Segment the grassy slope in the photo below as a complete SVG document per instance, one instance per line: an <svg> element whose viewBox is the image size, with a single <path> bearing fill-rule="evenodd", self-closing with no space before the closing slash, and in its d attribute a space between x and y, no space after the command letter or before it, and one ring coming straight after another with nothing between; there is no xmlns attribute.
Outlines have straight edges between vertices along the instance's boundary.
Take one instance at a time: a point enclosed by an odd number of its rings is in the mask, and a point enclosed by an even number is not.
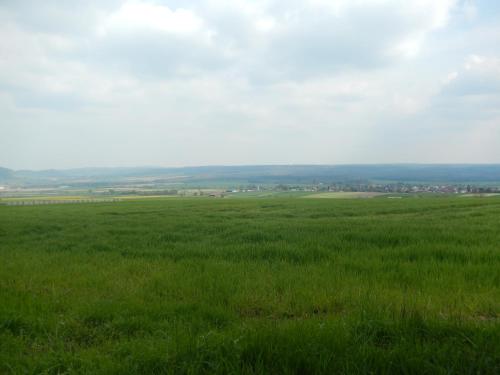
<svg viewBox="0 0 500 375"><path fill-rule="evenodd" d="M384 200L273 199L268 200L186 199L148 200L133 202L0 208L0 373L228 373L367 373L498 373L500 362L500 249L500 198Z"/></svg>

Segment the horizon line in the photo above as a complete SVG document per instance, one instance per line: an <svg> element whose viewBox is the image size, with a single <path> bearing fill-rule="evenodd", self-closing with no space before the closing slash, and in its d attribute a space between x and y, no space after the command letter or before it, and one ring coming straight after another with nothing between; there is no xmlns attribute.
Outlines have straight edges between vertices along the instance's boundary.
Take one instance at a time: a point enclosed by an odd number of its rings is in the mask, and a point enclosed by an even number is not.
<svg viewBox="0 0 500 375"><path fill-rule="evenodd" d="M66 171L75 170L98 169L104 170L105 169L176 169L199 168L216 168L247 167L326 167L349 166L447 166L451 167L456 166L500 166L500 162L484 163L430 163L408 162L390 162L386 163L313 163L292 163L252 164L217 164L195 165L171 166L149 165L111 166L96 166L74 167L67 167L59 168L55 167L45 168L24 168L16 169L0 165L1 168L16 172L27 171L39 172L48 171Z"/></svg>

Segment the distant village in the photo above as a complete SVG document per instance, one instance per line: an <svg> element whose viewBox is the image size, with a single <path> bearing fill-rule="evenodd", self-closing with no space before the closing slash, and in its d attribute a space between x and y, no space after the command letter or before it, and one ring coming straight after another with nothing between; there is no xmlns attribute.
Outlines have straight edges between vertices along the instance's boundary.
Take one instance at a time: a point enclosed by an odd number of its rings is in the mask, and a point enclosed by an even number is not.
<svg viewBox="0 0 500 375"><path fill-rule="evenodd" d="M275 192L309 192L313 193L336 192L355 192L401 194L474 194L481 195L500 194L500 186L496 186L464 184L430 184L420 183L416 184L408 183L363 183L355 182L333 183L314 182L310 184L246 184L225 187L181 186L174 189L159 185L152 184L148 186L119 186L97 188L85 190L75 190L68 186L60 186L56 188L9 188L5 186L0 186L0 199L11 197L28 197L32 195L58 196L73 195L82 195L82 199L99 198L110 199L114 197L119 198L129 196L176 196L191 197L200 196L221 198L235 194L246 193L250 195L260 196Z"/></svg>
<svg viewBox="0 0 500 375"><path fill-rule="evenodd" d="M334 183L328 184L320 182L315 182L312 184L292 184L262 185L252 184L235 186L226 189L214 188L206 188L202 187L198 188L159 190L142 190L144 191L125 189L113 189L108 192L114 195L132 194L137 195L147 195L153 193L157 195L205 196L218 197L223 197L227 195L241 193L276 192L366 192L389 193L432 193L455 194L487 194L500 193L500 186L484 186L457 184L420 184L398 183L385 183L381 184L369 183Z"/></svg>
<svg viewBox="0 0 500 375"><path fill-rule="evenodd" d="M466 194L500 193L500 186L482 186L458 184L420 184L398 183L386 183L382 184L364 183L339 183L327 184L320 183L308 187L300 186L278 185L273 190L284 191L307 191L330 192L369 192L392 193L437 193L460 194Z"/></svg>

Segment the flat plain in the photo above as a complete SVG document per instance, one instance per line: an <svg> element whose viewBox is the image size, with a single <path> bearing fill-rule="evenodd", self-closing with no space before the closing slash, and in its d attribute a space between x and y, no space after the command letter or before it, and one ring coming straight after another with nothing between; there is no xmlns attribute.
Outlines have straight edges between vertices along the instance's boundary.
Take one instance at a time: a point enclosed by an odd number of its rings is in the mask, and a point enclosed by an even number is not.
<svg viewBox="0 0 500 375"><path fill-rule="evenodd" d="M306 195L305 198L319 198L340 199L364 198L371 198L379 196L387 195L388 194L373 192L327 192L325 193L315 193L310 195Z"/></svg>
<svg viewBox="0 0 500 375"><path fill-rule="evenodd" d="M299 374L365 373L432 374L499 374L500 367L500 199L496 197L462 199L449 197L437 199L310 199L284 198L260 199L178 198L138 200L109 203L59 204L40 206L0 206L0 374L70 374L77 373L132 374L234 373Z"/></svg>

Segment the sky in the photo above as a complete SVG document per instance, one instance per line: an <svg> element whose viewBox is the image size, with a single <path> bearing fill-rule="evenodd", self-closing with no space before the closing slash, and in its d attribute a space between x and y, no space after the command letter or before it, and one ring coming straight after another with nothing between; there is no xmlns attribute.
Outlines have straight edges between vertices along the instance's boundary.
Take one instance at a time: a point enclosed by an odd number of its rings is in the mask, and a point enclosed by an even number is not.
<svg viewBox="0 0 500 375"><path fill-rule="evenodd" d="M86 1L34 0L0 0L0 166L16 169L36 169L117 166L179 166L202 165L402 163L500 163L500 1L494 0L192 0L90 0Z"/></svg>

